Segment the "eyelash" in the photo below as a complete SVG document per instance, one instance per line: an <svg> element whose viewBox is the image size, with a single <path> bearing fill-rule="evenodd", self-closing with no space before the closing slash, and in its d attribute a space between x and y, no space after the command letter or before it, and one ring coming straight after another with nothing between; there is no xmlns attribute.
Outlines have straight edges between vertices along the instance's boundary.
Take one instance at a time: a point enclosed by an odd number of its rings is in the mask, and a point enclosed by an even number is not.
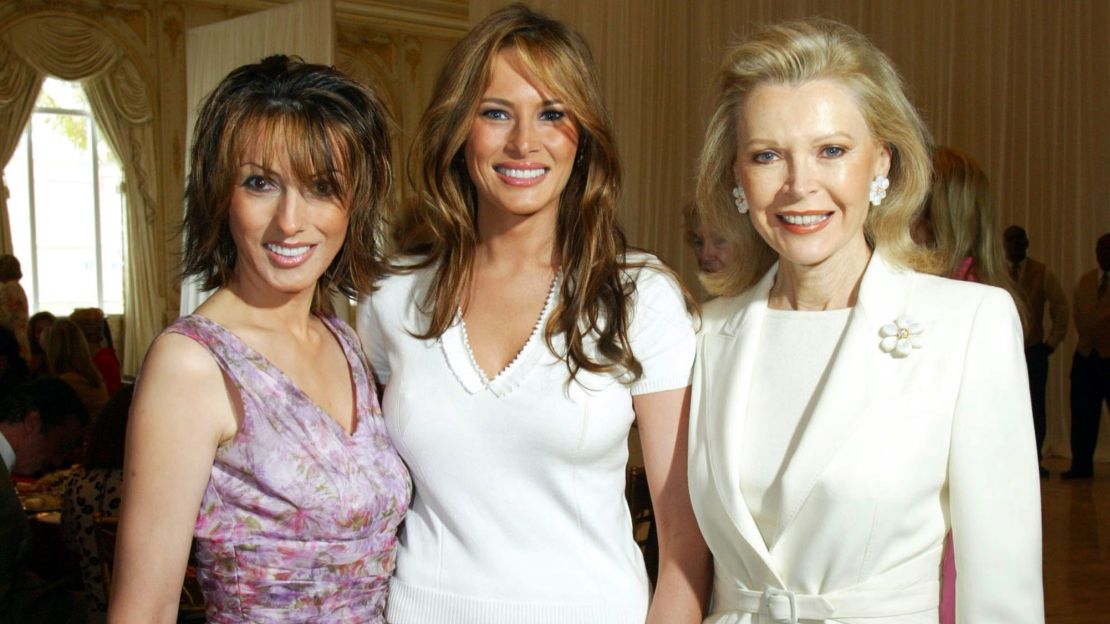
<svg viewBox="0 0 1110 624"><path fill-rule="evenodd" d="M843 156L848 152L848 148L838 145L823 146L819 151L820 156L826 158L835 159ZM769 156L777 158L777 154L770 150L767 150L754 153L751 160L757 164L767 164L773 161L773 159L765 159L764 156ZM836 153L828 153L835 150Z"/></svg>
<svg viewBox="0 0 1110 624"><path fill-rule="evenodd" d="M554 122L559 122L566 118L566 112L559 110L549 109L541 112L539 118L541 121ZM479 112L481 116L494 121L507 121L510 116L508 112L500 109L489 109Z"/></svg>
<svg viewBox="0 0 1110 624"><path fill-rule="evenodd" d="M337 190L327 179L319 179L313 182L311 192L318 197L325 198L330 198L337 195Z"/></svg>
<svg viewBox="0 0 1110 624"><path fill-rule="evenodd" d="M249 191L260 193L267 192L277 186L274 182L261 175L252 174L246 177L240 185ZM325 198L334 198L337 194L337 189L326 179L318 179L312 182L308 192L316 197Z"/></svg>
<svg viewBox="0 0 1110 624"><path fill-rule="evenodd" d="M242 183L243 187L249 190L257 192L262 192L267 190L274 186L272 182L263 176L253 174L246 177Z"/></svg>

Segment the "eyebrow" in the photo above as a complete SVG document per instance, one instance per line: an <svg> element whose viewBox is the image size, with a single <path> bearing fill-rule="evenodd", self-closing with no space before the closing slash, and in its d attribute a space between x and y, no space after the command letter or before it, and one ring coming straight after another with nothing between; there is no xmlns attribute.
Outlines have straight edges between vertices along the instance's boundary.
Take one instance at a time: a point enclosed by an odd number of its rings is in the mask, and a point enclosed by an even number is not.
<svg viewBox="0 0 1110 624"><path fill-rule="evenodd" d="M853 135L847 132L839 131L824 135L813 139L813 143L820 143L832 140L841 139L847 139L853 141L858 140ZM778 142L767 139L754 138L744 143L743 147L747 148L753 145L757 145L761 144L768 145L773 145Z"/></svg>
<svg viewBox="0 0 1110 624"><path fill-rule="evenodd" d="M508 107L512 107L514 102L503 98L488 97L480 99L480 103L490 103L499 104ZM542 101L541 105L545 106L562 105L563 101L556 99L548 99Z"/></svg>

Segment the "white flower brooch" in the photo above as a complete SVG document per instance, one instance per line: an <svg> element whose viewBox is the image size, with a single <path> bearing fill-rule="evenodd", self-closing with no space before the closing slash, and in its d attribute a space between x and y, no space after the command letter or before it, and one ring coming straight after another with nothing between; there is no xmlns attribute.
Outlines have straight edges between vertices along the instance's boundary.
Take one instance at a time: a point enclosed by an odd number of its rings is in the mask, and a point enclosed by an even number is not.
<svg viewBox="0 0 1110 624"><path fill-rule="evenodd" d="M884 353L889 353L896 358L906 358L914 349L922 348L923 344L921 337L925 327L920 323L914 322L908 317L902 314L893 322L882 326L879 332L881 337L880 348Z"/></svg>

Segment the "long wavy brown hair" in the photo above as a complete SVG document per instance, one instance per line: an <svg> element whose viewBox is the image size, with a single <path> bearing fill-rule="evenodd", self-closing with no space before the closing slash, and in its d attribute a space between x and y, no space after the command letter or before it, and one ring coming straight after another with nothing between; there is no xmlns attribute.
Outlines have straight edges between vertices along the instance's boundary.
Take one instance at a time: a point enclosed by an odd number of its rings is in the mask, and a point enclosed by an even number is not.
<svg viewBox="0 0 1110 624"><path fill-rule="evenodd" d="M473 28L453 49L437 80L431 101L414 138L409 170L416 197L395 221L394 240L400 253L419 257L418 263L393 267L396 272L434 266L434 276L420 303L429 326L416 336L425 339L438 337L452 324L472 271L477 245L477 192L467 170L464 149L483 93L489 83L495 58L502 50L513 49L523 68L563 103L580 136L576 163L560 199L556 230L556 260L563 277L557 303L544 329L545 342L554 355L565 360L572 380L580 370L640 377L643 369L631 351L628 334L634 282L627 277L626 239L617 222L617 201L621 190L622 174L609 115L603 102L590 49L581 36L563 24L517 3L492 13ZM555 336L565 337L565 352L560 353L554 345ZM592 337L595 353L586 349L586 337Z"/></svg>

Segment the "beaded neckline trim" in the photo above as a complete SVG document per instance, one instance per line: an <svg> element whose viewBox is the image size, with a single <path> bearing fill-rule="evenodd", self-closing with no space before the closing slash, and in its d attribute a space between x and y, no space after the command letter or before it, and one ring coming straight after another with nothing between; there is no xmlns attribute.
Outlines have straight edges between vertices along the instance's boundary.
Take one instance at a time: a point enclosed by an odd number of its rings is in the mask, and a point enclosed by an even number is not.
<svg viewBox="0 0 1110 624"><path fill-rule="evenodd" d="M534 344L539 342L543 327L554 306L562 274L557 272L553 279L547 298L529 336L512 360L496 375L491 379L478 364L471 348L462 314L461 308L457 310L454 321L439 339L440 345L449 367L458 381L468 393L474 394L488 389L496 397L506 396L525 379L535 363L541 358L544 351Z"/></svg>
<svg viewBox="0 0 1110 624"><path fill-rule="evenodd" d="M463 319L461 305L457 310L457 321L460 327L463 343L470 363L481 379L484 386L488 386L495 380L507 374L514 368L525 352L536 339L553 305L559 282L560 271L557 271L553 277L545 302L529 336L512 360L499 372L492 379L478 363L472 349L464 320Z"/></svg>

